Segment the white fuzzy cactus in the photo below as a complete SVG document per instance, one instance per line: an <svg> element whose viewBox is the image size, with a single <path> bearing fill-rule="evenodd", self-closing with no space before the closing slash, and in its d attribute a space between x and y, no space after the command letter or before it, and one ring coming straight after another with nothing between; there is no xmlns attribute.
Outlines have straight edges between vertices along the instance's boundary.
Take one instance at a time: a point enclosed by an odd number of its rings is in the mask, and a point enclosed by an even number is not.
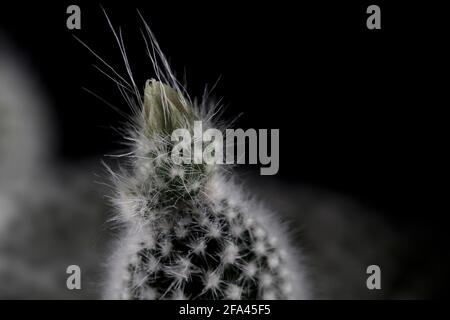
<svg viewBox="0 0 450 320"><path fill-rule="evenodd" d="M146 83L143 98L137 97L138 110L127 140L131 142L128 168L112 173L116 192L114 203L118 211L118 219L126 227L108 264L109 274L106 283L105 297L109 299L298 299L310 297L299 255L294 253L279 222L262 204L249 198L247 190L236 184L222 164L175 164L170 156L174 144L171 140L172 130L184 128L192 132L194 121L201 120L204 130L213 127L214 106L206 101L200 103L192 102L170 72L167 62L149 31L152 48L150 56L155 64L156 58L161 59L164 71L156 65L158 80L151 80Z"/></svg>

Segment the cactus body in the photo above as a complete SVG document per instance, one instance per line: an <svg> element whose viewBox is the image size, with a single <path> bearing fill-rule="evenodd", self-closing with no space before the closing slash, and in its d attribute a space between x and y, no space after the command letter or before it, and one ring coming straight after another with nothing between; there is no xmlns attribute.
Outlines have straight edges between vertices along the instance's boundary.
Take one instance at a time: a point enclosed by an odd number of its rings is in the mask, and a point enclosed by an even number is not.
<svg viewBox="0 0 450 320"><path fill-rule="evenodd" d="M293 299L308 297L304 273L289 245L279 224L259 202L249 199L247 193L228 176L223 168L216 164L175 164L170 155L173 145L169 134L178 127L192 130L193 120L202 120L205 128L212 127L205 102L199 106L185 98L174 82L171 87L153 79L146 84L142 109L130 138L133 150L129 170L113 174L117 193L115 204L119 212L118 219L125 224L125 230L118 242L118 246L109 264L111 269L107 282L106 298L119 299Z"/></svg>

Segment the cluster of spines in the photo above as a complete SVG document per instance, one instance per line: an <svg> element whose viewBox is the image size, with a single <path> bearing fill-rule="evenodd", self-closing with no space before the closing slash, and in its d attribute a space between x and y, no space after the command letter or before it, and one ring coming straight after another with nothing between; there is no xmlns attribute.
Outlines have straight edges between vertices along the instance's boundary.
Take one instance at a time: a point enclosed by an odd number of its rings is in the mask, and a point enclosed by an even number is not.
<svg viewBox="0 0 450 320"><path fill-rule="evenodd" d="M130 246L135 249L128 256L121 291L116 298L138 299L289 299L292 290L289 271L286 266L283 251L278 248L276 238L268 234L267 230L250 216L245 215L242 208L230 205L226 198L216 203L204 203L200 206L196 203L146 225L139 231L140 235L135 238L136 243Z"/></svg>

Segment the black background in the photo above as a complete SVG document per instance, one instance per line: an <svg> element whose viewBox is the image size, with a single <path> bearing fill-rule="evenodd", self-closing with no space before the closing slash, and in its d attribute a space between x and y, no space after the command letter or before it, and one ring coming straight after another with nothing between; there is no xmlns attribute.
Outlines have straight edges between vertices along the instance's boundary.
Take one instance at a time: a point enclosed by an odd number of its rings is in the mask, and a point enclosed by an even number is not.
<svg viewBox="0 0 450 320"><path fill-rule="evenodd" d="M188 89L193 97L201 95L205 84L211 85L221 78L214 92L227 106L226 116L234 117L243 112L235 126L243 128L279 128L281 137L279 178L312 185L352 196L361 202L382 212L396 224L416 224L428 229L438 227L445 213L436 204L445 192L431 179L440 180L442 173L437 170L435 147L444 148L437 141L444 131L442 111L448 103L442 100L447 84L444 70L445 42L448 37L443 28L444 22L439 16L444 9L428 2L418 3L396 1L396 5L379 1L369 2L322 1L306 2L282 1L271 2L213 1L178 2L170 1L128 1L117 4L102 2L115 27L121 27L137 84L143 84L146 79L154 76L139 29L144 27L138 18L137 9L143 14L179 76L186 74ZM126 120L105 104L82 89L87 88L129 114L129 110L112 82L97 71L92 65L101 65L72 35L76 35L107 61L125 74L119 50L98 2L92 1L33 2L1 3L0 27L26 55L49 94L58 124L58 155L66 159L75 160L116 152L121 138L113 129ZM366 29L366 9L369 4L379 4L382 12L382 30ZM66 7L71 4L80 4L82 29L73 31L66 28Z"/></svg>

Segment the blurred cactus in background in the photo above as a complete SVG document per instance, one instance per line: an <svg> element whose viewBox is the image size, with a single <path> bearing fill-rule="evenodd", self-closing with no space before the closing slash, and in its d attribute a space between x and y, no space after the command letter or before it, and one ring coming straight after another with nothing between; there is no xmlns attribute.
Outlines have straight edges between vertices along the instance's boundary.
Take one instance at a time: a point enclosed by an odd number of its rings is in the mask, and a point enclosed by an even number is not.
<svg viewBox="0 0 450 320"><path fill-rule="evenodd" d="M100 268L102 257L102 245L105 241L103 226L107 210L103 198L104 192L99 185L94 184L94 175L97 165L92 165L90 161L83 164L69 165L55 159L52 137L52 125L48 108L49 103L44 96L38 80L29 68L27 61L5 38L0 36L0 284L0 299L38 299L84 298L95 297L98 290L97 282L94 278ZM83 290L78 292L69 291L66 286L66 267L72 264L80 265L84 272Z"/></svg>
<svg viewBox="0 0 450 320"><path fill-rule="evenodd" d="M24 60L17 56L16 50L9 44L4 36L0 33L0 240L11 219L16 213L16 202L11 199L11 195L24 188L30 183L46 164L46 157L51 146L48 131L44 99L34 81L30 81L28 77L28 71L24 64Z"/></svg>
<svg viewBox="0 0 450 320"><path fill-rule="evenodd" d="M11 192L6 196L2 193L3 198L11 210L9 218L6 222L0 236L0 298L17 299L73 299L94 298L98 296L98 279L104 255L103 250L106 242L105 223L107 209L102 198L103 194L100 188L93 183L94 176L90 173L93 168L90 164L73 166L54 166L52 172L46 172L29 183L25 188ZM73 264L79 265L82 271L82 291L71 291L66 288L67 267ZM0 210L4 214L5 204L2 202Z"/></svg>
<svg viewBox="0 0 450 320"><path fill-rule="evenodd" d="M28 67L24 59L17 55L17 50L12 49L4 37L0 35L0 142L0 186L6 187L8 185L21 183L24 179L29 179L46 165L53 145L51 140L50 129L51 124L48 114L46 103L41 90L36 81L30 80Z"/></svg>

